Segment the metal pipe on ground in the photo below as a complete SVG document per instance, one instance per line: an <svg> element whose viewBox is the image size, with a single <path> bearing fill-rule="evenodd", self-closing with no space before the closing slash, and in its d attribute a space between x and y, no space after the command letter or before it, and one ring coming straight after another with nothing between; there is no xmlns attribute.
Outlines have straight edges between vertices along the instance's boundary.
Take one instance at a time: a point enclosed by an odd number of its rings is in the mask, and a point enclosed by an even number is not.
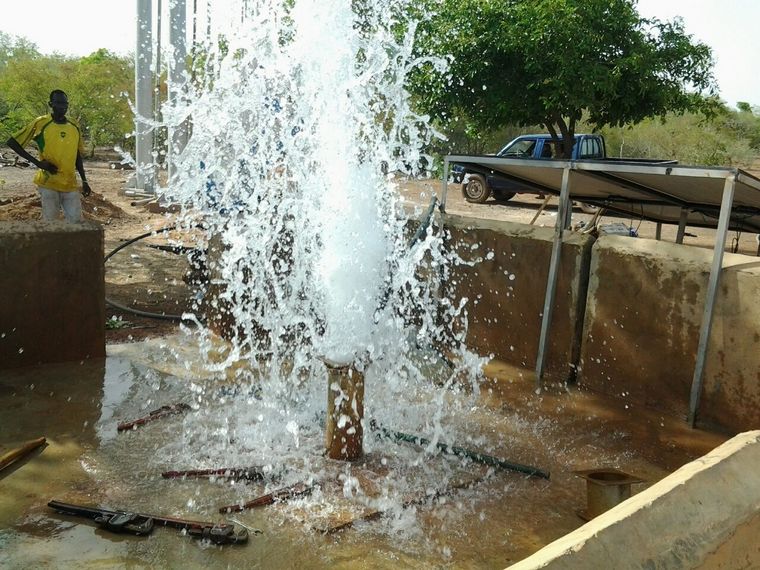
<svg viewBox="0 0 760 570"><path fill-rule="evenodd" d="M461 447L438 442L436 446L442 453L466 458L475 462L498 468L520 472L529 475L549 479L550 473L536 467L520 464L505 460L489 455L476 452ZM429 446L432 440L418 436L390 430L379 425L373 420L371 424L372 429L378 431L380 436L393 440L397 443L404 442L422 446Z"/></svg>

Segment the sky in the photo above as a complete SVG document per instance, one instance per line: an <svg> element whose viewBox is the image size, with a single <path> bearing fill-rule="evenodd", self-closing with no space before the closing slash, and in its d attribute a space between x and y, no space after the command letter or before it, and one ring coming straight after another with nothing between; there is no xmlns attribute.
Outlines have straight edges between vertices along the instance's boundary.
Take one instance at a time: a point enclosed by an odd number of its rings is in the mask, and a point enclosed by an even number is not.
<svg viewBox="0 0 760 570"><path fill-rule="evenodd" d="M760 107L760 35L756 31L760 18L760 0L638 0L638 9L642 16L670 20L678 16L683 18L686 32L711 47L716 64L714 70L722 99L732 106L741 100ZM102 47L125 56L134 50L136 0L35 0L33 13L12 0L0 0L0 31L30 39L44 53L56 52L79 56L87 55ZM200 0L197 5L205 5L205 0ZM187 0L187 5L192 7L192 0ZM215 0L226 3L230 0ZM12 4L13 8L3 8Z"/></svg>

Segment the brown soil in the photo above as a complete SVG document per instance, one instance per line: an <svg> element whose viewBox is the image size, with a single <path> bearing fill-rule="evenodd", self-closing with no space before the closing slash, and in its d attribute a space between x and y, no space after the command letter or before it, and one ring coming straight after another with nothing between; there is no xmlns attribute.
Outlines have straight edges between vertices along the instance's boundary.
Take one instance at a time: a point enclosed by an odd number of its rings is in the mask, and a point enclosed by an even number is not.
<svg viewBox="0 0 760 570"><path fill-rule="evenodd" d="M153 249L148 245L168 245L167 237L157 236L136 243L118 252L106 263L106 296L123 305L151 313L178 314L189 308L192 292L182 280L189 267L185 257ZM134 200L124 195L123 191L131 172L122 170L111 170L107 162L85 162L85 168L93 193L82 201L84 219L101 224L104 230L105 254L110 252L125 241L147 232L171 225L172 219L161 213L151 213L142 205L133 205ZM33 182L34 170L29 168L0 167L0 223L4 221L39 220L41 216L40 201ZM168 334L178 326L176 321L144 317L106 305L106 317L113 323L106 328L107 343L123 342Z"/></svg>
<svg viewBox="0 0 760 570"><path fill-rule="evenodd" d="M39 196L35 192L34 194L12 198L0 199L0 221L17 220L41 219L41 204ZM83 214L85 219L97 222L103 225L109 224L112 219L123 219L128 215L119 207L105 199L102 194L94 193L83 201Z"/></svg>

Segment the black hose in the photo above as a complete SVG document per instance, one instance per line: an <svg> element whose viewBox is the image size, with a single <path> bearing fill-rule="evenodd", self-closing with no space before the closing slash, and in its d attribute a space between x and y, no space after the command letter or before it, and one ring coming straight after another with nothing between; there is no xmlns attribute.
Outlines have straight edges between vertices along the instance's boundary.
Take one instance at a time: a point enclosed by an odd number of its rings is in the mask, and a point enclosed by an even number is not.
<svg viewBox="0 0 760 570"><path fill-rule="evenodd" d="M123 311L145 317L177 321L188 321L180 315L175 315L138 310L116 302L106 297L105 302L109 305ZM177 229L176 225L144 233L121 244L115 248L104 257L104 264L116 253L138 241L155 235L158 233L171 231ZM430 223L437 200L437 196L433 196L427 211L421 222L416 232L409 242L408 247L410 248L420 239ZM385 306L393 290L388 288L384 293L379 305L378 310L382 310Z"/></svg>
<svg viewBox="0 0 760 570"><path fill-rule="evenodd" d="M509 461L489 455L472 451L464 448L439 442L435 447L443 453L466 458L472 461L490 466L522 473L532 476L547 479L551 478L549 472L538 468ZM372 419L369 426L377 432L378 437L384 437L397 443L404 442L424 447L431 445L431 439L390 430L379 425Z"/></svg>
<svg viewBox="0 0 760 570"><path fill-rule="evenodd" d="M410 249L422 236L426 231L431 221L434 210L438 200L436 195L434 195L430 202L429 206L424 216L421 221L420 225L414 235L410 240L408 245Z"/></svg>
<svg viewBox="0 0 760 570"><path fill-rule="evenodd" d="M132 308L114 301L106 297L105 302L109 305L120 310L125 311L140 316L159 319L177 321L189 321L181 315L176 315L161 313L155 313ZM144 233L121 244L115 248L104 257L104 265L113 255L136 242L161 232L167 232L177 229L176 225L163 228L159 230Z"/></svg>

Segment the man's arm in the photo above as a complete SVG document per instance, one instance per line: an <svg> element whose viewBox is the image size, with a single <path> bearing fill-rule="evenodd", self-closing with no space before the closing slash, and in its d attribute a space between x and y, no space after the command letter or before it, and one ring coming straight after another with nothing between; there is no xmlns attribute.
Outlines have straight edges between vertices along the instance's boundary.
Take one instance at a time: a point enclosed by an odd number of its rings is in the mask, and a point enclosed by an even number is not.
<svg viewBox="0 0 760 570"><path fill-rule="evenodd" d="M46 159L41 161L37 159L25 150L14 137L10 137L6 143L8 147L22 158L34 164L39 168L47 171L53 174L57 173L58 167Z"/></svg>
<svg viewBox="0 0 760 570"><path fill-rule="evenodd" d="M86 197L90 195L91 189L86 179L86 176L83 165L83 161L80 153L78 150L75 165L78 172L82 181L82 194Z"/></svg>

